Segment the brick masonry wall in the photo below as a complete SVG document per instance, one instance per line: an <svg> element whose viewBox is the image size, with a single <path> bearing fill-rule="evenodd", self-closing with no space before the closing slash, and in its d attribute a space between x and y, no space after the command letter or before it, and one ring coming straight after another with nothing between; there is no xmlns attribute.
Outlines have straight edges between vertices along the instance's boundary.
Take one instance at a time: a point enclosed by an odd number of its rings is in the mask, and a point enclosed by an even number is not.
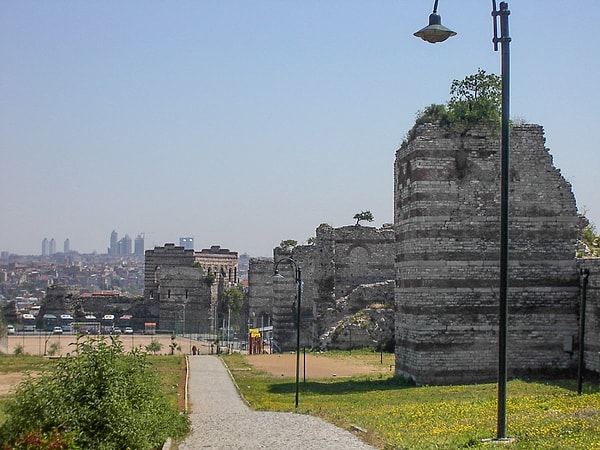
<svg viewBox="0 0 600 450"><path fill-rule="evenodd" d="M253 258L249 260L248 279L248 290L247 295L249 307L249 323L252 328L271 325L273 305L273 271L274 264L272 259L259 259Z"/></svg>
<svg viewBox="0 0 600 450"><path fill-rule="evenodd" d="M600 258L578 259L579 268L587 268L589 272L586 294L585 317L585 336L584 359L586 369L600 373Z"/></svg>
<svg viewBox="0 0 600 450"><path fill-rule="evenodd" d="M301 339L303 345L319 347L321 333L330 331L332 312L336 307L336 299L346 296L362 285L390 280L394 279L394 232L392 227L378 229L373 227L359 226L351 226L336 228L323 224L316 229L315 245L298 246L289 251L274 248L274 262L290 257L301 266L302 278ZM264 305L268 304L267 298L269 286L272 286L272 318L274 338L284 350L293 350L296 344L296 291L294 266L284 261L277 266L284 279L269 280L266 268L254 263L255 276L249 279L249 294L250 309L257 311ZM357 310L351 306L349 310Z"/></svg>
<svg viewBox="0 0 600 450"><path fill-rule="evenodd" d="M413 377L417 382L428 384L464 383L494 380L497 374L499 255L499 197L500 147L499 132L484 126L475 128L461 135L433 124L424 124L417 129L414 139L402 146L396 153L394 184L396 247L396 371ZM508 355L509 372L572 368L573 360L563 349L565 337L570 336L577 327L577 319L573 312L577 304L578 290L577 271L574 255L578 224L575 201L570 186L552 164L552 159L544 145L543 129L536 125L514 126L511 133L510 210L509 324Z"/></svg>
<svg viewBox="0 0 600 450"><path fill-rule="evenodd" d="M148 301L155 300L159 308L158 329L165 331L173 331L191 333L210 333L214 327L212 320L214 313L213 296L211 288L205 283L202 268L194 266L194 251L166 243L164 247L156 247L145 252L145 282L144 299Z"/></svg>
<svg viewBox="0 0 600 450"><path fill-rule="evenodd" d="M297 329L297 299L296 266L285 259L292 258L300 268L302 284L300 318L301 346L312 346L312 338L313 310L315 288L314 277L314 246L297 246L291 251L274 248L274 262L277 266L279 274L284 278L274 278L272 282L273 288L273 336L283 351L296 349Z"/></svg>
<svg viewBox="0 0 600 450"><path fill-rule="evenodd" d="M395 234L392 227L347 226L338 228L333 228L327 225L322 225L316 229L315 264L316 283L313 332L315 346L321 334L328 331L331 325L331 311L335 311L337 300L350 294L359 286L393 280L395 275L394 262Z"/></svg>

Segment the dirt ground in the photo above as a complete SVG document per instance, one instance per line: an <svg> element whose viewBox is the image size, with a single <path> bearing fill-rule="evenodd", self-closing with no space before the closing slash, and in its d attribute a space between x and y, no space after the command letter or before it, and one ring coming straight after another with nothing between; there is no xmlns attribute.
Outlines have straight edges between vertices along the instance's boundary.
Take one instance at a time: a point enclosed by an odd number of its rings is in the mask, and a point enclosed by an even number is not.
<svg viewBox="0 0 600 450"><path fill-rule="evenodd" d="M376 357L369 363L363 358L349 358L337 359L314 353L300 354L299 376L303 378L319 379L337 377L346 377L358 375L379 374L389 375L394 370L392 361L388 355L381 364ZM75 335L45 335L41 334L28 336L17 335L8 337L5 348L0 350L11 355L19 344L26 354L43 356L54 342L58 344L58 350L55 356L65 356L72 351L75 340ZM295 377L296 357L294 353L270 354L247 355L248 362L257 369L265 371L275 376ZM131 336L120 336L126 351L134 347L146 347L154 338L162 344L162 349L159 354L169 354L171 339L169 335L157 335L151 336L138 334ZM181 346L181 352L191 354L193 345L197 347L200 354L209 354L211 349L208 343L178 336L175 341ZM5 395L20 382L22 375L13 373L5 374L0 374L0 395Z"/></svg>
<svg viewBox="0 0 600 450"><path fill-rule="evenodd" d="M75 335L48 335L41 334L37 335L20 335L8 336L3 342L6 348L0 348L1 351L7 354L13 354L16 347L20 345L25 353L32 355L43 356L56 342L58 350L54 356L65 356L72 351L76 337ZM141 346L143 348L147 345L154 339L158 341L162 344L162 350L156 354L169 354L171 341L170 335L135 335L121 335L120 338L126 351L132 348ZM4 374L0 373L0 395L6 395L10 390L18 385L24 375L17 373ZM176 343L181 346L181 352L187 353L191 353L193 345L200 349L201 354L207 354L211 351L208 344L179 336L176 339Z"/></svg>
<svg viewBox="0 0 600 450"><path fill-rule="evenodd" d="M347 358L341 359L336 359L317 354L300 354L299 374L302 379L305 376L312 379L319 378L346 377L358 375L377 374L379 373L388 374L394 370L388 363L387 358L382 365L377 363L372 364L366 363L358 359ZM250 355L247 357L250 364L254 367L272 374L276 376L295 377L296 354L288 353L286 354L268 354Z"/></svg>
<svg viewBox="0 0 600 450"><path fill-rule="evenodd" d="M57 335L40 333L36 335L12 335L7 337L7 342L6 349L0 347L0 351L7 353L12 355L16 347L20 345L25 354L41 356L46 355L53 344L58 345L58 350L54 356L64 356L73 351L76 336L72 334ZM146 335L136 334L134 335L120 335L119 337L126 351L136 347L144 347L149 344L152 340L158 340L162 345L162 350L156 354L168 354L170 351L171 335ZM177 336L175 341L181 348L181 352L190 353L193 345L200 346L204 353L209 352L209 348L192 339Z"/></svg>

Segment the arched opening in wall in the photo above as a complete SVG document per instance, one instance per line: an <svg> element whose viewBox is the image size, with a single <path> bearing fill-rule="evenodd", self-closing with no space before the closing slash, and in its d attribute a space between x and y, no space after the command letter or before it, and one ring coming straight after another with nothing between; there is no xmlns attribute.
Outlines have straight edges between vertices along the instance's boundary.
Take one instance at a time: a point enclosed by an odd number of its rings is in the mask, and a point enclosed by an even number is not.
<svg viewBox="0 0 600 450"><path fill-rule="evenodd" d="M360 244L357 244L350 246L347 252L346 259L348 266L347 280L348 282L348 289L351 290L361 284L368 274L368 268L371 258L371 251L367 246ZM349 291L343 293L345 296Z"/></svg>
<svg viewBox="0 0 600 450"><path fill-rule="evenodd" d="M167 293L168 294L167 297L170 298L171 298L171 290L169 289Z"/></svg>
<svg viewBox="0 0 600 450"><path fill-rule="evenodd" d="M154 283L157 284L159 283L160 271L160 266L156 265L154 269Z"/></svg>
<svg viewBox="0 0 600 450"><path fill-rule="evenodd" d="M185 298L188 299L188 291L186 288L185 293Z"/></svg>

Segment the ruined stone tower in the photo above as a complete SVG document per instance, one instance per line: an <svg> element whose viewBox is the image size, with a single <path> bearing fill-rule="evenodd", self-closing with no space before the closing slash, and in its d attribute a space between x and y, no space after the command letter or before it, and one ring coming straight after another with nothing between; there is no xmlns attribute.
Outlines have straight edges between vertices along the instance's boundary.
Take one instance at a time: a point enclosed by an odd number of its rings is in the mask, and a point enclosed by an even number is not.
<svg viewBox="0 0 600 450"><path fill-rule="evenodd" d="M424 124L416 127L412 138L397 151L395 164L396 298L396 373L409 375L421 384L466 383L493 380L497 377L498 336L500 135L490 126L478 126L462 134L434 124ZM514 125L511 132L508 368L510 375L517 372L570 368L575 362L571 354L565 351L565 343L577 329L578 275L574 256L578 222L574 196L569 185L553 165L551 156L545 147L542 127L537 125Z"/></svg>

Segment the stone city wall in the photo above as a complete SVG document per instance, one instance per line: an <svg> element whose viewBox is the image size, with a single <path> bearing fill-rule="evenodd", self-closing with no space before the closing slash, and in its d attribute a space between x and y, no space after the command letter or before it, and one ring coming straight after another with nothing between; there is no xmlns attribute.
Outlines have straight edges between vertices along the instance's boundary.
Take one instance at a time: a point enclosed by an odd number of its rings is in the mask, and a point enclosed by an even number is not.
<svg viewBox="0 0 600 450"><path fill-rule="evenodd" d="M272 321L273 299L273 284L274 264L272 259L263 259L251 258L249 262L248 275L248 285L247 296L249 308L249 324L251 328L270 326Z"/></svg>
<svg viewBox="0 0 600 450"><path fill-rule="evenodd" d="M418 127L414 137L397 151L395 166L396 291L396 372L411 375L418 383L435 384L488 381L496 378L498 354L499 200L500 131L481 126L460 134L432 124L425 124ZM576 309L578 294L578 279L574 253L578 230L578 219L571 187L552 164L552 159L544 145L543 129L536 125L514 126L511 133L511 164L509 306L509 371L520 370L530 371L572 368L573 361L563 349L565 340L577 327Z"/></svg>
<svg viewBox="0 0 600 450"><path fill-rule="evenodd" d="M272 321L274 329L274 338L283 349L294 349L296 344L296 331L297 311L295 307L296 298L295 267L284 259L291 258L301 267L302 286L301 331L302 345L317 347L321 345L321 334L327 332L339 317L334 312L336 308L336 299L349 296L358 286L392 280L394 275L394 232L390 226L379 229L373 227L351 226L336 228L323 224L316 229L315 245L298 246L288 250L278 248L274 249L274 262L283 261L277 265L283 279L267 280L267 270L255 263L255 275L249 282L250 310L258 309L268 294L268 285L272 285L273 292ZM350 306L348 311L356 312L358 305ZM261 286L253 286L255 282Z"/></svg>
<svg viewBox="0 0 600 450"><path fill-rule="evenodd" d="M600 258L578 259L580 269L581 268L589 269L589 274L585 298L585 317L584 340L585 344L584 353L585 368L594 372L600 373ZM580 312L581 302L576 312ZM574 353L577 349L574 346Z"/></svg>
<svg viewBox="0 0 600 450"><path fill-rule="evenodd" d="M201 267L195 266L194 250L168 243L163 247L156 247L145 252L145 279L144 300L157 302L159 309L159 314L157 328L164 331L171 331L191 333L210 333L214 327L213 317L214 309L211 288L206 282L204 277L205 273Z"/></svg>

